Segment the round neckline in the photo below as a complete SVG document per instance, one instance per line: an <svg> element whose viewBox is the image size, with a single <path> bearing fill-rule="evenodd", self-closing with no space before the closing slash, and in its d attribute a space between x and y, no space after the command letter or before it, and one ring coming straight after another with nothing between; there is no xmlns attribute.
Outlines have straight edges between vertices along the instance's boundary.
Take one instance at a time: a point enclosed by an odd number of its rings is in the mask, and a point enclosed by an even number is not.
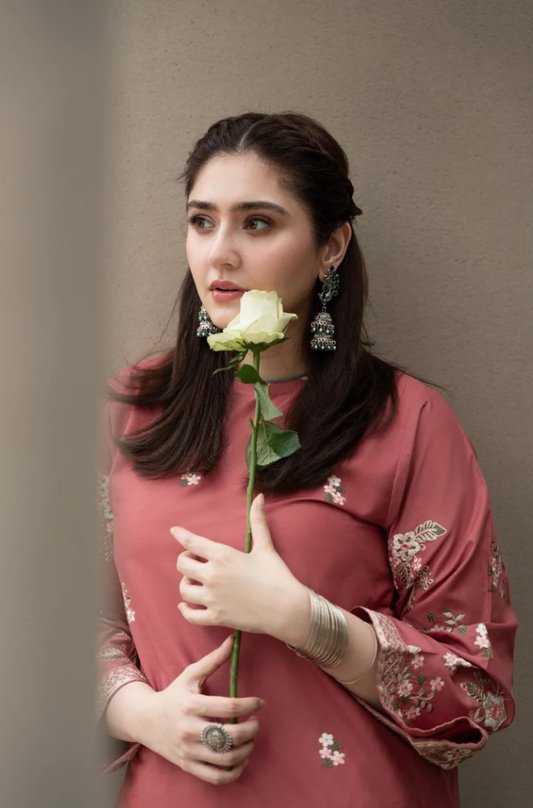
<svg viewBox="0 0 533 808"><path fill-rule="evenodd" d="M275 391L277 393L282 393L296 391L306 382L308 377L304 374L299 376L280 380L273 380L267 383L272 385L271 391ZM252 397L254 393L254 388L253 384L249 384L243 383L239 378L234 378L233 387L236 393L242 395L248 395Z"/></svg>

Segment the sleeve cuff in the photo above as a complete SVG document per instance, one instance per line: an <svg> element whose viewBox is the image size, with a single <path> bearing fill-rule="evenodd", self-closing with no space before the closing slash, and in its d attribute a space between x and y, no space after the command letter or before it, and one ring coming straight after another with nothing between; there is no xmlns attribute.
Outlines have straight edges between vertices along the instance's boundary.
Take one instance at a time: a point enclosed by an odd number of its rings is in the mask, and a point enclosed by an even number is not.
<svg viewBox="0 0 533 808"><path fill-rule="evenodd" d="M405 667L405 655L419 649L406 646L397 631L393 620L382 614L363 607L357 607L351 612L371 624L375 631L378 643L378 655L376 671L376 687L384 712L377 711L366 702L355 696L353 697L378 720L399 735L423 757L444 769L451 769L484 747L489 734L467 716L460 716L431 728L423 729L409 726L403 718L405 711L399 702L398 689L402 684L402 677ZM415 705L412 709L420 711Z"/></svg>

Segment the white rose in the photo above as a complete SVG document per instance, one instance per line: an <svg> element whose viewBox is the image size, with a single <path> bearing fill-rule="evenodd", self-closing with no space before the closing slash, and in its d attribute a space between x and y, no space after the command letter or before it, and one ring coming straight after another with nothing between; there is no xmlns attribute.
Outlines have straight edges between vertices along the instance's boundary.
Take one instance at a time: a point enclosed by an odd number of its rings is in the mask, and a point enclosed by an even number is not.
<svg viewBox="0 0 533 808"><path fill-rule="evenodd" d="M284 338L286 329L290 321L297 318L296 314L284 312L281 300L275 291L269 292L257 290L253 290L242 294L240 312L221 333L208 336L207 340L211 348L216 351L228 350L233 351L242 351L247 349L251 346L268 345Z"/></svg>

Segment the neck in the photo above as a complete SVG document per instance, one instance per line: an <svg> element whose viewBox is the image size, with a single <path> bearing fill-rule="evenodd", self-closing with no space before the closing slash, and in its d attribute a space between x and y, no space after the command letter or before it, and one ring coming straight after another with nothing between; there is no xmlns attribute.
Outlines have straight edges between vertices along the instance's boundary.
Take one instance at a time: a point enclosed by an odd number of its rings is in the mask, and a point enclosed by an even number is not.
<svg viewBox="0 0 533 808"><path fill-rule="evenodd" d="M301 329L290 329L291 323L287 332L288 340L278 344L260 354L260 375L266 381L280 381L297 377L304 375L307 369L301 352ZM243 361L248 364L252 364L252 355L248 354ZM301 323L297 321L293 324L297 326Z"/></svg>

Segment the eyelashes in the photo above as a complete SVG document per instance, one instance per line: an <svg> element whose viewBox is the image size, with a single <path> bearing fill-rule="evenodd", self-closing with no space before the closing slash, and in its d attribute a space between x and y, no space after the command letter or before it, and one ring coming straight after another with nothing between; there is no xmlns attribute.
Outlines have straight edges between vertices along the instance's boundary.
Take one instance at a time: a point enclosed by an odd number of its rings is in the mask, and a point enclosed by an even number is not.
<svg viewBox="0 0 533 808"><path fill-rule="evenodd" d="M246 220L245 224L247 228L254 232L257 232L271 229L273 225L272 221L266 218L257 216L251 216ZM204 216L196 214L188 217L189 224L199 230L207 230L212 229L209 225L209 220ZM259 223L265 226L263 227L247 227L252 223Z"/></svg>

